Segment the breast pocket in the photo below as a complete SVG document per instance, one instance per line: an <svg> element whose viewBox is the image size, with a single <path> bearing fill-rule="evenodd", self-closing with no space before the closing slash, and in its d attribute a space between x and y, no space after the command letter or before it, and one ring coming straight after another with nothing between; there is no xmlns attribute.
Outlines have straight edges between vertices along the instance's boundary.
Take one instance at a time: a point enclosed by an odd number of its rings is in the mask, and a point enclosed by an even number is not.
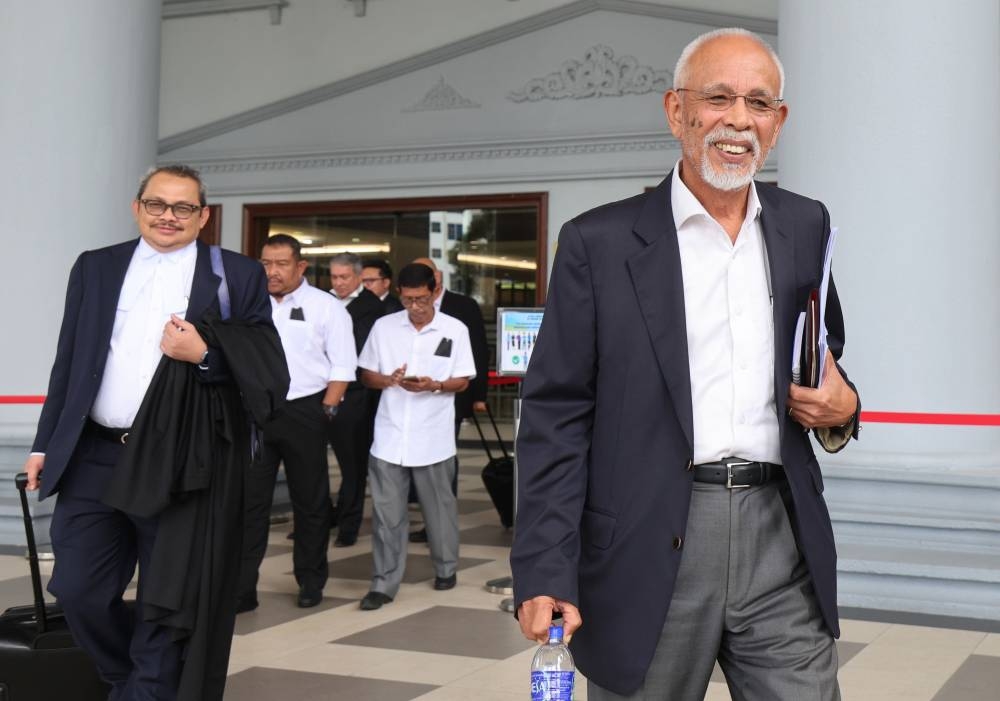
<svg viewBox="0 0 1000 701"><path fill-rule="evenodd" d="M316 346L315 335L315 329L313 325L310 321L293 319L286 322L282 329L281 338L283 346L292 349L310 351L315 350Z"/></svg>

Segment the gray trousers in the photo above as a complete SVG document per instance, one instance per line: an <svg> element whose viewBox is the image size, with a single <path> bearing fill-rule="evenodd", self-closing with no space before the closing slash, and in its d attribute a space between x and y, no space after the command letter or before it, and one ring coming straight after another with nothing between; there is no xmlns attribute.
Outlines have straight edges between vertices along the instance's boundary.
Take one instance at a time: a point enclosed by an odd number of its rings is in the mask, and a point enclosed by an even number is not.
<svg viewBox="0 0 1000 701"><path fill-rule="evenodd" d="M454 458L426 466L406 467L386 462L371 455L369 462L369 484L373 508L373 576L371 589L395 598L404 575L409 537L407 500L411 478L415 485L426 528L431 556L436 577L449 577L456 572L459 546L457 500L450 486L455 470Z"/></svg>
<svg viewBox="0 0 1000 701"><path fill-rule="evenodd" d="M629 697L617 695L590 682L587 689L589 701L703 701L716 659L724 673L733 701L840 701L837 679L838 660L834 639L822 620L805 563L797 548L786 508L792 502L786 481L731 491L720 485L695 483L678 577L663 631L642 687Z"/></svg>

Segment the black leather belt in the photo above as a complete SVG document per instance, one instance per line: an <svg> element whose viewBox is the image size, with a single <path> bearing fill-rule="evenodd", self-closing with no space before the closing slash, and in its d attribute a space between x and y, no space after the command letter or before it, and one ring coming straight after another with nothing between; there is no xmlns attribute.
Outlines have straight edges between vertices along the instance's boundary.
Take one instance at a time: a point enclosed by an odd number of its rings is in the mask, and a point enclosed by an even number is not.
<svg viewBox="0 0 1000 701"><path fill-rule="evenodd" d="M785 478L782 465L763 462L747 461L740 458L725 458L720 461L695 465L693 469L693 476L695 481L723 485L730 489L761 485L771 481Z"/></svg>
<svg viewBox="0 0 1000 701"><path fill-rule="evenodd" d="M87 425L87 429L99 437L103 439L123 445L127 443L131 428L113 428L102 425L88 418Z"/></svg>

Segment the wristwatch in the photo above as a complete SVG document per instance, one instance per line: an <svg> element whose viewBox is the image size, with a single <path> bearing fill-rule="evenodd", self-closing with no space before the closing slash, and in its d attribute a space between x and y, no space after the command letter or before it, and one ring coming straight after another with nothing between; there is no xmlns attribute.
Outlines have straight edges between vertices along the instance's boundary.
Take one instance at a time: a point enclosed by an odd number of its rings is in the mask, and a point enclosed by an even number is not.
<svg viewBox="0 0 1000 701"><path fill-rule="evenodd" d="M199 370L205 371L209 370L207 363L207 359L209 354L209 350L207 347L197 365Z"/></svg>
<svg viewBox="0 0 1000 701"><path fill-rule="evenodd" d="M432 394L441 394L443 391L443 382L439 381L439 385L438 388L432 391Z"/></svg>

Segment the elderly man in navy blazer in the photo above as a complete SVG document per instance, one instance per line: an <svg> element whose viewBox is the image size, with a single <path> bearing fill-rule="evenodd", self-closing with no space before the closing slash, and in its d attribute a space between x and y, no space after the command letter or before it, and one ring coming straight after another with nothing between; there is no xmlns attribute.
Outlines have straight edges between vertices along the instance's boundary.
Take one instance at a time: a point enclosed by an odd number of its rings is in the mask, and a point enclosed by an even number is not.
<svg viewBox="0 0 1000 701"><path fill-rule="evenodd" d="M823 204L753 180L776 141L787 114L780 61L763 39L742 30L721 30L698 38L683 51L664 103L668 122L682 149L681 161L655 190L584 213L562 227L542 326L525 381L518 445L518 510L511 558L518 618L525 636L544 642L553 615L560 612L578 665L589 681L588 699L702 700L717 659L736 701L837 700L836 551L820 473L807 430L812 429L825 450L840 450L857 432L859 397L835 360L843 353L844 325L836 290L831 285L826 314L830 347L823 386L813 390L791 384L792 345L797 318L811 290L819 286L830 222Z"/></svg>
<svg viewBox="0 0 1000 701"><path fill-rule="evenodd" d="M74 638L94 659L102 676L112 687L109 699L176 699L182 671L183 644L175 640L170 629L130 612L120 598L139 563L139 599L143 594L142 574L150 559L157 533L157 518L129 515L102 502L113 472L122 457L130 429L162 357L189 363L201 383L230 383L230 371L221 350L206 343L195 326L210 310L219 315L220 277L213 272L209 248L195 239L208 217L204 188L197 172L181 165L155 168L142 182L131 207L141 238L81 254L72 269L54 364L31 455L25 465L29 489L39 489L41 499L58 493L51 529L56 564L49 588L63 607ZM222 256L233 322L273 328L265 277L259 262L224 250ZM230 623L235 613L235 594L231 603L222 601L222 620ZM222 678L213 680L217 693L197 698L221 697L226 671L221 669ZM231 629L218 637L228 641ZM193 429L212 431L211 425Z"/></svg>

